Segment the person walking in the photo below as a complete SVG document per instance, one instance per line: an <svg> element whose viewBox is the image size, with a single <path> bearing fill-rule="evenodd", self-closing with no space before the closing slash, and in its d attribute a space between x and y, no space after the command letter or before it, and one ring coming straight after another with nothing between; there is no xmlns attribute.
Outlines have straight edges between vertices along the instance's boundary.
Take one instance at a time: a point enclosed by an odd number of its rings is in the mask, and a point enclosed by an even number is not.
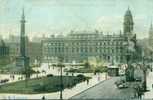
<svg viewBox="0 0 153 100"><path fill-rule="evenodd" d="M87 86L89 83L89 79L87 79Z"/></svg>
<svg viewBox="0 0 153 100"><path fill-rule="evenodd" d="M42 100L45 100L45 96L44 97L43 95Z"/></svg>

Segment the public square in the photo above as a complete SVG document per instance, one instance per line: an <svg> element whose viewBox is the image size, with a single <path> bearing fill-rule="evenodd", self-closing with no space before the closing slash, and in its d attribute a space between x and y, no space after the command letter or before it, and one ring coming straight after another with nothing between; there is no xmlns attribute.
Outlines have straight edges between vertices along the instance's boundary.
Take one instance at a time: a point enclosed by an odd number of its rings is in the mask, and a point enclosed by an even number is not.
<svg viewBox="0 0 153 100"><path fill-rule="evenodd" d="M64 99L73 100L91 99L108 100L142 100L153 99L153 24L152 26L153 12L152 14L153 1L149 0L134 1L128 0L51 0L0 0L0 77L0 99L9 99L7 100L23 99L27 100L32 99L48 100L51 99L66 100Z"/></svg>

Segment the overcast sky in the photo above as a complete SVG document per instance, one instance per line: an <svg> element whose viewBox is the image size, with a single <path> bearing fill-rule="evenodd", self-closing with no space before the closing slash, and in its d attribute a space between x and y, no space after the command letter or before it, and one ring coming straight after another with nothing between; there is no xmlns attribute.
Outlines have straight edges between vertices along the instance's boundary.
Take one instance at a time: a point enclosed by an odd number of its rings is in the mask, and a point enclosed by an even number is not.
<svg viewBox="0 0 153 100"><path fill-rule="evenodd" d="M153 0L0 0L0 34L6 37L10 34L19 35L20 31L20 22L22 9L24 6L25 10L26 20L27 20L26 27L26 33L30 36L42 36L42 34L50 35L53 34L65 34L69 32L71 30L79 31L80 30L87 30L91 31L92 30L97 29L104 32L104 33L111 32L117 33L121 30L123 30L122 26L123 22L123 17L128 7L130 8L134 18L134 32L137 34L138 38L143 38L148 36L148 32L150 24L153 19Z"/></svg>

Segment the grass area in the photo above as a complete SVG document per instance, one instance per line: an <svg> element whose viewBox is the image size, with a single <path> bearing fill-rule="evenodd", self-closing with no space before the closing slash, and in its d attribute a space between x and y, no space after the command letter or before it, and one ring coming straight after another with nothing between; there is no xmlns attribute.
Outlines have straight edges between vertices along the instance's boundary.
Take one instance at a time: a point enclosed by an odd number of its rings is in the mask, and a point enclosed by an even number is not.
<svg viewBox="0 0 153 100"><path fill-rule="evenodd" d="M92 68L80 68L76 69L70 68L72 69L65 71L68 72L81 73L93 73L98 72L102 73L107 71L107 68L105 67L98 67L93 70Z"/></svg>
<svg viewBox="0 0 153 100"><path fill-rule="evenodd" d="M82 68L76 69L70 68L72 69L65 71L68 72L81 73L93 73L93 70L89 68Z"/></svg>
<svg viewBox="0 0 153 100"><path fill-rule="evenodd" d="M50 77L44 77L37 79L32 79L28 80L28 85L26 88L25 81L20 81L16 82L3 85L0 86L0 93L10 93L31 94L43 93L56 92L60 90L61 89L60 80L60 76L54 76ZM85 77L82 75L78 76L63 76L63 89L67 88L71 88L75 86L76 84L86 80L87 79L89 79L89 77Z"/></svg>

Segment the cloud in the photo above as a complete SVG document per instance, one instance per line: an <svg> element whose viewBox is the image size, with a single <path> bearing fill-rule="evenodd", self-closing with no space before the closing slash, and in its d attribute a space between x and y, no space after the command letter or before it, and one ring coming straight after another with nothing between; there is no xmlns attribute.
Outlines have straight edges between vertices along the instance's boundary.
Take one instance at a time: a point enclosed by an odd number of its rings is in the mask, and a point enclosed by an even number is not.
<svg viewBox="0 0 153 100"><path fill-rule="evenodd" d="M118 31L122 29L123 17L121 16L102 16L98 18L97 19L94 27L103 31L104 32L120 32Z"/></svg>

